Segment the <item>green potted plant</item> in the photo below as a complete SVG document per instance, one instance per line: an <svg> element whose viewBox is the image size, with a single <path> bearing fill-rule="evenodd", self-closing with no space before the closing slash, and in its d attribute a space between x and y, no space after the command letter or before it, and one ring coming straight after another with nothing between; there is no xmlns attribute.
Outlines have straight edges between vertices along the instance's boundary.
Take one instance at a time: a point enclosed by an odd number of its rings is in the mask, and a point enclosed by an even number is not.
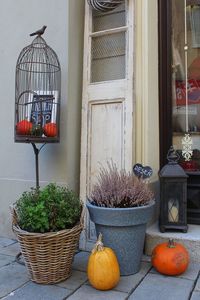
<svg viewBox="0 0 200 300"><path fill-rule="evenodd" d="M147 222L150 221L153 214L155 202L154 195L149 186L142 176L140 178L131 173L124 170L118 170L116 166L113 162L108 162L108 168L101 167L100 172L90 194L86 205L89 211L90 218L95 224L97 235L102 232L104 243L105 245L111 248L115 251L119 262L121 275L130 275L138 272L140 268L141 257L143 253L144 242Z"/></svg>
<svg viewBox="0 0 200 300"><path fill-rule="evenodd" d="M20 244L22 254L26 265L29 271L32 280L38 283L53 283L61 281L67 278L71 275L71 266L74 254L76 250L83 224L82 203L75 193L66 187L58 186L52 182L43 188L33 188L29 191L24 192L12 208L12 228L17 237Z"/></svg>

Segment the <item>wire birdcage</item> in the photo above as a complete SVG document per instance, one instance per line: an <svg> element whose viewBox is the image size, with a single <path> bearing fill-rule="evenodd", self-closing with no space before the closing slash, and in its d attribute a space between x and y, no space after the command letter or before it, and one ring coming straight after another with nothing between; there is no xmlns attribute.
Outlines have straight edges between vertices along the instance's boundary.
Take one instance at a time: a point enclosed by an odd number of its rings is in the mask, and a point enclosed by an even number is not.
<svg viewBox="0 0 200 300"><path fill-rule="evenodd" d="M124 0L88 0L88 3L93 9L104 12L109 11L114 9L121 4Z"/></svg>
<svg viewBox="0 0 200 300"><path fill-rule="evenodd" d="M32 43L22 50L18 58L16 66L16 78L15 101L15 141L18 142L42 143L55 142L59 142L59 126L60 104L61 78L61 70L59 61L57 55L53 49L47 45L46 41L41 36L41 30L40 30L30 35L37 35L32 42Z"/></svg>

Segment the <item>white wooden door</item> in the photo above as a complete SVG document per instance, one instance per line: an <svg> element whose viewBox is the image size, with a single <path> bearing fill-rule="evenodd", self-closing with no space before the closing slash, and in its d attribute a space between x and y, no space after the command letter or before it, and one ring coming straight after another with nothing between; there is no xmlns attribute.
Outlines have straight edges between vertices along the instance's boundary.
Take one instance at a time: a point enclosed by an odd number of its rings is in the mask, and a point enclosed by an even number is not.
<svg viewBox="0 0 200 300"><path fill-rule="evenodd" d="M131 171L133 161L134 149L134 101L133 97L134 43L134 1L130 0L125 2L116 9L107 13L98 13L92 10L86 0L85 7L84 57L83 76L82 120L81 149L80 197L85 201L90 192L99 170L100 164L105 166L106 162L111 159L116 163L119 168L124 168ZM90 250L96 236L94 226L86 215L85 229L81 239L80 248Z"/></svg>

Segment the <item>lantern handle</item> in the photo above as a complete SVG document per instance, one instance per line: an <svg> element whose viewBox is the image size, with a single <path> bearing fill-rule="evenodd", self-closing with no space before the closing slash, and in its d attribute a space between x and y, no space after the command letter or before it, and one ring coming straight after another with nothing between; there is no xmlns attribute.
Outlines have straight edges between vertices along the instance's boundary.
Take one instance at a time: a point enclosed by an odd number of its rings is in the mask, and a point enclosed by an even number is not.
<svg viewBox="0 0 200 300"><path fill-rule="evenodd" d="M167 159L170 165L171 164L177 164L180 158L180 156L176 150L175 150L173 146L172 145L168 151L167 155Z"/></svg>

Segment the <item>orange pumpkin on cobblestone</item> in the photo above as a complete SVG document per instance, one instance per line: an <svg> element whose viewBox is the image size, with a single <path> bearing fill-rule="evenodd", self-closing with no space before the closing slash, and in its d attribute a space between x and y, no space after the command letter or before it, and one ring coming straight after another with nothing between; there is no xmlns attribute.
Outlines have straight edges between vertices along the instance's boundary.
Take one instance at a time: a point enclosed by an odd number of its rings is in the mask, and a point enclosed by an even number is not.
<svg viewBox="0 0 200 300"><path fill-rule="evenodd" d="M93 250L89 258L87 272L89 281L91 285L95 288L99 290L109 290L113 288L118 284L120 277L120 271L119 266L116 255L112 249L104 246L102 242L102 235L100 234Z"/></svg>
<svg viewBox="0 0 200 300"><path fill-rule="evenodd" d="M183 245L179 243L175 243L172 239L167 242L159 244L153 249L152 254L151 261L153 266L156 270L162 274L167 275L176 276L174 275L179 275L186 271L187 268L189 263L189 254L187 250Z"/></svg>

